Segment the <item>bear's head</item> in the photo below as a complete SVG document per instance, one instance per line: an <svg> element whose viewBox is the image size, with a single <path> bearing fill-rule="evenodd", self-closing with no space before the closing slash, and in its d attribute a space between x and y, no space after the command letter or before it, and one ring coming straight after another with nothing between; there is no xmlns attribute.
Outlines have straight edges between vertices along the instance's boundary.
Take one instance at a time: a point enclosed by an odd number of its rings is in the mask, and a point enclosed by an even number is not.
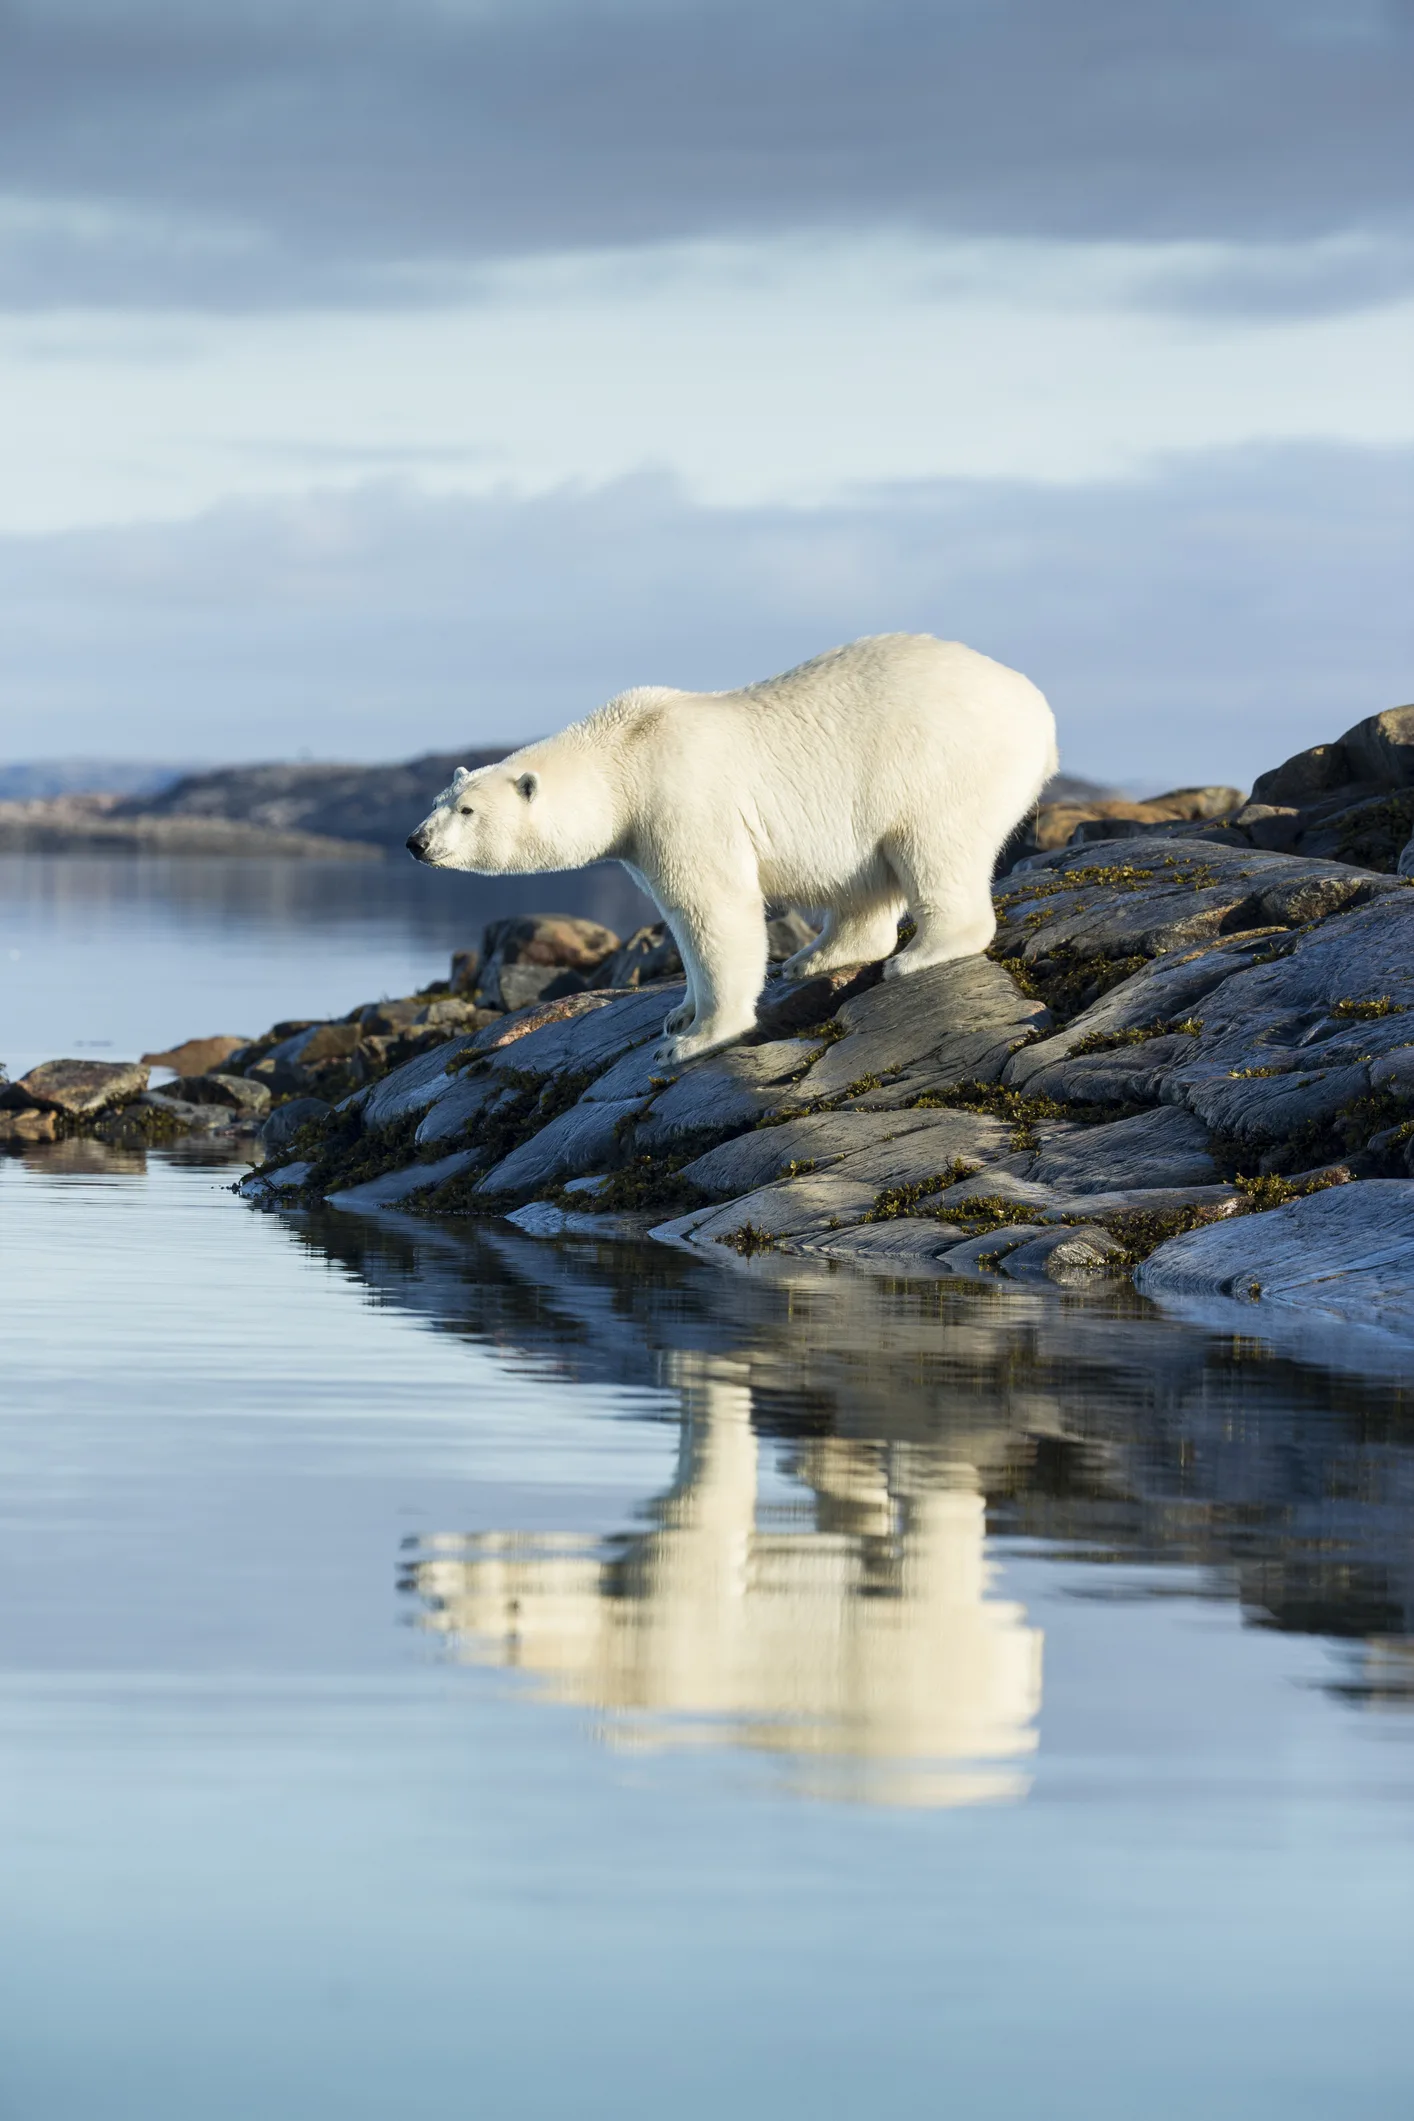
<svg viewBox="0 0 1414 2121"><path fill-rule="evenodd" d="M587 758L558 759L547 746L543 760L535 747L530 747L494 765L471 771L460 767L425 819L409 837L405 845L417 860L430 866L484 874L520 874L578 867L605 854L607 822L604 785Z"/></svg>

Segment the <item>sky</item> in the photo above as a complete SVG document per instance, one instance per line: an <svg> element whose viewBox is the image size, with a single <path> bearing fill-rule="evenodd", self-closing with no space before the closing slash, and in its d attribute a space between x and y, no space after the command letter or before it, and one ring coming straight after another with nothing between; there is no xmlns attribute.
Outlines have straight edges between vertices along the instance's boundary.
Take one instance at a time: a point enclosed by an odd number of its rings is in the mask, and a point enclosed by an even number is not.
<svg viewBox="0 0 1414 2121"><path fill-rule="evenodd" d="M1414 53L1412 0L363 0L358 0L0 0L0 757L388 757L528 738L639 682L728 687L862 633L908 627L959 639L1024 669L1053 699L1067 768L1136 788L1237 781L1414 693L1414 161L1408 146Z"/></svg>

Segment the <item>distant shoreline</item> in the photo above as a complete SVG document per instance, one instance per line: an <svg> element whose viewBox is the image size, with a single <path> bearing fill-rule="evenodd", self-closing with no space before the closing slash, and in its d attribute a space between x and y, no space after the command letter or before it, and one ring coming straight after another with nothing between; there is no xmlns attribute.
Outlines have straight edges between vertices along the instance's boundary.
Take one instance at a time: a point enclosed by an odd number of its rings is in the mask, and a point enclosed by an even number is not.
<svg viewBox="0 0 1414 2121"><path fill-rule="evenodd" d="M378 844L320 834L283 830L237 820L183 816L137 816L113 814L119 799L111 796L65 796L0 803L0 853L107 853L193 857L239 856L334 860L381 861L386 851Z"/></svg>

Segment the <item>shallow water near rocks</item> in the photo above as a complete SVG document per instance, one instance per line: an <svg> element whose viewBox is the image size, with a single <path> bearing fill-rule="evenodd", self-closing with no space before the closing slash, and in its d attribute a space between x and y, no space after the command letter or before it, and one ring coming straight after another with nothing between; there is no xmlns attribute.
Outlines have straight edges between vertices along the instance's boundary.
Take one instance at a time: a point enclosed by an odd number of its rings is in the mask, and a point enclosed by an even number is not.
<svg viewBox="0 0 1414 2121"><path fill-rule="evenodd" d="M237 1167L69 1144L0 1163L5 1362L0 1689L7 1918L0 1934L0 2105L25 2117L376 2115L438 2101L504 2114L850 2114L879 2105L1000 2117L1405 2115L1412 2087L1405 1992L1414 1908L1414 1719L1410 1712L1414 1409L1403 1383L1209 1336L1139 1304L939 1288L911 1292L844 1276L711 1268L665 1250L534 1244L508 1229L256 1214L225 1191Z"/></svg>

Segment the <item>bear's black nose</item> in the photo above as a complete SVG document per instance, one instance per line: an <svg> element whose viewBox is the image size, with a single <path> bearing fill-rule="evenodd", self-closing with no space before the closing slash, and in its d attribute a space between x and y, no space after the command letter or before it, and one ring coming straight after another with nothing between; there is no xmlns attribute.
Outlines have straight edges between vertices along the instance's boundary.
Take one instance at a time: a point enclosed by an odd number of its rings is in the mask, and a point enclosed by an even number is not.
<svg viewBox="0 0 1414 2121"><path fill-rule="evenodd" d="M425 827L420 827L408 837L405 843L408 851L419 860L423 860L426 856L428 841Z"/></svg>

